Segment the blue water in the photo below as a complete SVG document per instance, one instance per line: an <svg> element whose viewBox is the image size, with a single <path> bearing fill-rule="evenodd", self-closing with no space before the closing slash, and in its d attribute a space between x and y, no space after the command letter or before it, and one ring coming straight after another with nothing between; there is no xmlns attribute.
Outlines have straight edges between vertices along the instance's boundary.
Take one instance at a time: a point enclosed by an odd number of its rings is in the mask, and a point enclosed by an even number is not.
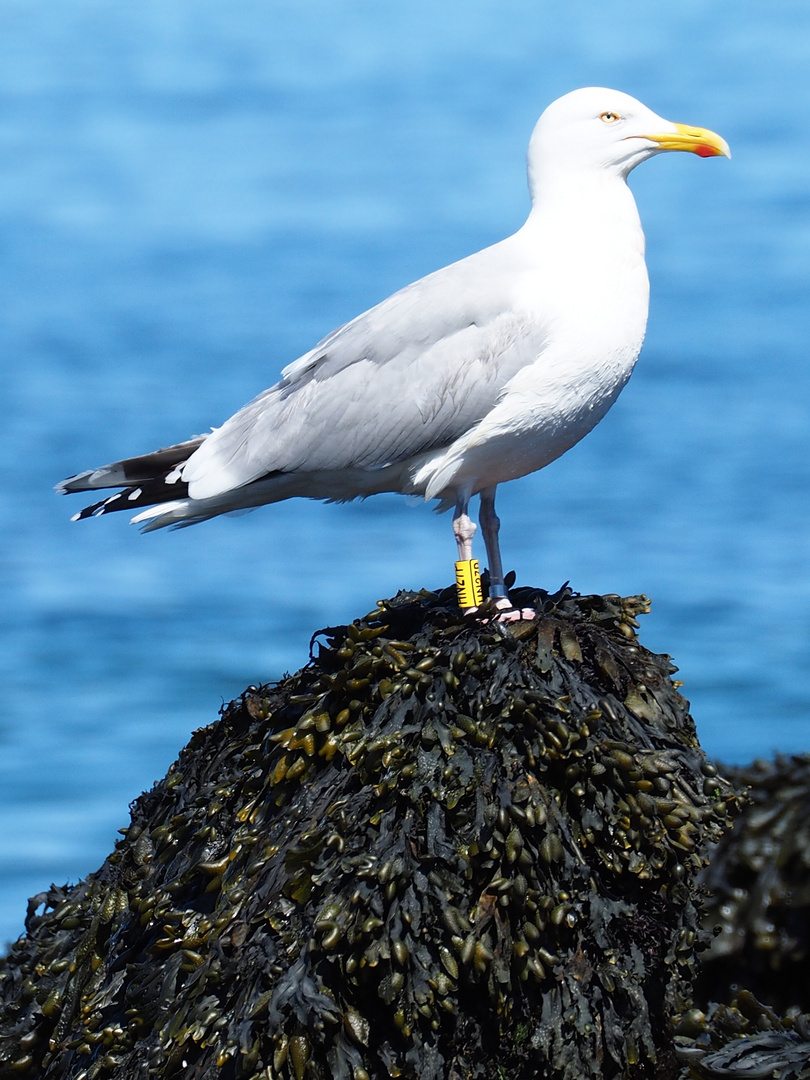
<svg viewBox="0 0 810 1080"><path fill-rule="evenodd" d="M706 749L731 761L810 748L808 672L810 405L807 356L810 247L810 8L802 2L680 0L679 4L451 0L390 5L244 0L144 0L128 5L98 0L0 0L0 272L3 426L0 771L0 943L20 933L27 896L96 869L127 819L127 804L164 772L194 728L213 721L222 701L304 663L311 632L362 613L400 588L449 584L454 553L449 520L392 496L342 508L295 502L176 533L143 537L121 517L74 525L67 519L82 503L53 496L52 483L73 471L175 441L218 424L324 333L405 283L514 231L527 212L524 151L534 120L549 100L581 84L616 85L672 119L713 127L732 144L732 162L669 154L639 168L632 179L646 229L653 298L647 344L631 383L600 429L551 469L500 490L504 560L525 584L651 595L642 633L648 647L674 655Z"/></svg>

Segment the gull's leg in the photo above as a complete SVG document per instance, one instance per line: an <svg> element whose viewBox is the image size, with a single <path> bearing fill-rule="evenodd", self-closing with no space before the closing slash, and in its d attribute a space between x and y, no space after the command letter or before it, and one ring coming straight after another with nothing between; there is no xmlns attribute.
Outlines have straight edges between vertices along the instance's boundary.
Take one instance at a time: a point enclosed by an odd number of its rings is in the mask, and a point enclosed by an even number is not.
<svg viewBox="0 0 810 1080"><path fill-rule="evenodd" d="M479 518L487 554L490 583L489 592L497 607L503 609L503 614L499 617L503 621L513 621L535 618L535 612L531 609L515 609L509 598L505 587L502 561L499 543L499 535L500 521L495 511L495 499L496 485L480 491L480 511Z"/></svg>
<svg viewBox="0 0 810 1080"><path fill-rule="evenodd" d="M500 521L495 511L495 498L496 486L481 490L480 497L480 511L479 518L487 555L490 583L489 591L492 598L498 599L507 597L501 556L499 544L499 535Z"/></svg>
<svg viewBox="0 0 810 1080"><path fill-rule="evenodd" d="M470 495L465 493L458 496L453 519L453 529L458 548L458 560L455 565L459 606L465 610L476 610L482 600L480 573L477 561L472 558L472 543L476 530L476 526L467 513Z"/></svg>

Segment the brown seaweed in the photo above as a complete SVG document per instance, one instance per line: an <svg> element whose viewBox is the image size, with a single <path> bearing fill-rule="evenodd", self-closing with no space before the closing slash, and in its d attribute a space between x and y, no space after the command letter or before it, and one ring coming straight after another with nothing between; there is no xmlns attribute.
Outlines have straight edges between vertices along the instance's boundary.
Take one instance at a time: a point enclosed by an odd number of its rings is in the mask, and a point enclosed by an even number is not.
<svg viewBox="0 0 810 1080"><path fill-rule="evenodd" d="M810 1011L810 755L756 761L752 766L723 770L737 789L748 792L746 804L733 830L721 839L701 880L708 891L705 924L718 930L705 957L698 993L701 1000L729 1001L729 985L741 985L779 1012L790 1010Z"/></svg>
<svg viewBox="0 0 810 1080"><path fill-rule="evenodd" d="M697 1008L690 1009L681 1017L675 1038L676 1053L684 1065L683 1080L810 1080L810 1015L792 1012L779 1016L747 990L738 991L731 1004L711 1003L705 1012Z"/></svg>
<svg viewBox="0 0 810 1080"><path fill-rule="evenodd" d="M703 954L693 1007L681 1018L676 1037L677 1053L689 1070L683 1075L696 1078L779 1077L783 1080L810 1080L810 800L810 755L756 761L753 765L723 770L731 782L748 796L733 827L710 852L711 860L699 879L707 893L703 923L714 934L709 951Z"/></svg>

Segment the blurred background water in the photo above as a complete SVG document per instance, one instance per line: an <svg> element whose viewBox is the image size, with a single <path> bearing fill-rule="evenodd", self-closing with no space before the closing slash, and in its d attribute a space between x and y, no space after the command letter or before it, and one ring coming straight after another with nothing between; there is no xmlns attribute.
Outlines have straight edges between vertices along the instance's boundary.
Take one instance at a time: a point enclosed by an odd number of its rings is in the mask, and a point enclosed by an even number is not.
<svg viewBox="0 0 810 1080"><path fill-rule="evenodd" d="M166 770L194 728L213 721L222 702L304 663L312 631L356 617L401 588L450 584L454 551L449 520L394 496L337 508L298 501L186 530L143 537L122 516L74 526L68 519L82 502L54 498L52 484L69 473L184 438L218 424L326 332L407 282L516 230L528 209L523 157L533 122L547 102L576 86L602 84L628 91L671 119L713 127L732 143L732 162L667 154L631 177L648 238L653 307L642 361L619 402L593 435L545 472L501 488L502 544L519 583L652 596L641 634L648 647L674 655L708 753L736 762L776 751L810 750L810 697L807 680L810 439L806 320L810 250L810 7L790 0L681 0L677 3L412 0L407 4L274 0L143 0L129 6L102 0L0 0L0 340L3 356L0 629L0 944L21 932L27 896L95 870L128 820L127 804Z"/></svg>

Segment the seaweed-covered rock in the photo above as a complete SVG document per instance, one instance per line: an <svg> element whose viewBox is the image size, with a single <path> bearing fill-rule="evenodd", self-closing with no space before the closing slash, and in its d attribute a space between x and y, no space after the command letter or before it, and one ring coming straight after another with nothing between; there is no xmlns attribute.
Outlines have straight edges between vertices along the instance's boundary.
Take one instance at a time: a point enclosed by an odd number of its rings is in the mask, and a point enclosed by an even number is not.
<svg viewBox="0 0 810 1080"><path fill-rule="evenodd" d="M756 761L752 766L724 770L737 790L749 789L747 800L733 830L721 839L702 878L709 893L704 922L707 928L719 928L708 953L702 958L702 973L697 991L700 1001L730 1002L740 985L775 1010L810 1012L810 755Z"/></svg>
<svg viewBox="0 0 810 1080"><path fill-rule="evenodd" d="M517 600L538 610L538 619L511 626L461 617L449 594L403 594L350 625L324 631L311 664L278 684L250 689L212 725L197 732L164 779L133 805L131 826L101 869L73 889L53 889L32 900L26 930L0 967L0 1076L89 1079L155 1077L321 1080L502 1078L668 1078L677 1075L669 1018L688 1007L695 952L705 941L691 889L707 848L726 824L733 793L700 751L686 703L671 680L671 662L640 647L634 629L645 598L578 597L565 588L555 595L518 590Z"/></svg>

